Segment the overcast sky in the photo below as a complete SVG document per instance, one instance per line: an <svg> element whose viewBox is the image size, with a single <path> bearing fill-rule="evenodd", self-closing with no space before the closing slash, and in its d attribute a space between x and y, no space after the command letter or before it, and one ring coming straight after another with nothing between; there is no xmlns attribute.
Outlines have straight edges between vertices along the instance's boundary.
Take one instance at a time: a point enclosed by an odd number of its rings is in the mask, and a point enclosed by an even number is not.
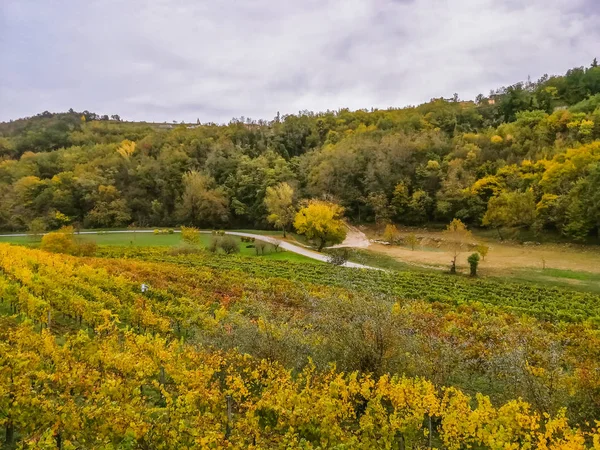
<svg viewBox="0 0 600 450"><path fill-rule="evenodd" d="M0 0L0 121L27 116L43 111L89 110L102 114L118 114L129 120L227 122L233 117L272 119L278 111L292 114L305 109L316 111L342 108L401 107L456 93L464 100L498 87L545 74L562 74L569 68L589 64L595 56L600 57L600 0L169 0Z"/></svg>

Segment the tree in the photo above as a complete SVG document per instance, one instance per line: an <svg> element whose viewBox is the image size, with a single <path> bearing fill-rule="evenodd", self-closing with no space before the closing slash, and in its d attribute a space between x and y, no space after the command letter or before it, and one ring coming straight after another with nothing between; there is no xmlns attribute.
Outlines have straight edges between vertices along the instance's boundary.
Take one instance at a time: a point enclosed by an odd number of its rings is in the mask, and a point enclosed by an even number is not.
<svg viewBox="0 0 600 450"><path fill-rule="evenodd" d="M308 239L317 241L318 245L318 251L321 251L327 242L335 244L342 242L346 236L346 225L342 219L344 212L344 208L334 203L320 200L310 200L306 204L295 216L294 226L299 234L305 235Z"/></svg>
<svg viewBox="0 0 600 450"><path fill-rule="evenodd" d="M410 201L411 201L408 190L406 184L401 182L395 186L392 200L391 205L393 209L395 217L399 220L406 220L405 216L409 209Z"/></svg>
<svg viewBox="0 0 600 450"><path fill-rule="evenodd" d="M41 218L36 218L30 222L29 227L29 234L33 240L37 240L41 239L42 235L46 232L47 228L46 221Z"/></svg>
<svg viewBox="0 0 600 450"><path fill-rule="evenodd" d="M488 246L484 244L478 244L476 247L477 252L481 255L482 260L483 260L484 262L486 257L489 252L489 246Z"/></svg>
<svg viewBox="0 0 600 450"><path fill-rule="evenodd" d="M390 220L392 213L388 200L387 196L382 192L377 193L370 193L367 198L367 203L371 208L373 210L375 221L377 225L387 224Z"/></svg>
<svg viewBox="0 0 600 450"><path fill-rule="evenodd" d="M399 235L399 232L396 226L392 224L387 224L385 230L383 234L383 239L389 243L391 244L395 243L398 239Z"/></svg>
<svg viewBox="0 0 600 450"><path fill-rule="evenodd" d="M286 236L287 227L293 222L296 212L293 202L294 192L293 188L287 182L281 182L275 186L267 188L264 201L268 212L267 221L282 229L284 239Z"/></svg>
<svg viewBox="0 0 600 450"><path fill-rule="evenodd" d="M219 187L215 187L215 180L208 176L195 171L191 171L183 175L183 193L180 204L178 206L178 215L181 221L197 226L217 226L225 223L228 219L228 199L223 189Z"/></svg>
<svg viewBox="0 0 600 450"><path fill-rule="evenodd" d="M505 192L489 200L487 210L482 220L483 226L490 226L496 228L500 239L504 239L499 231L503 227L516 227L518 226L530 228L534 223L536 218L536 206L533 192L530 188L527 192Z"/></svg>
<svg viewBox="0 0 600 450"><path fill-rule="evenodd" d="M472 233L467 228L465 224L459 219L454 219L443 232L447 245L449 248L453 257L450 270L451 273L456 273L456 261L460 253L466 250L473 239Z"/></svg>
<svg viewBox="0 0 600 450"><path fill-rule="evenodd" d="M414 251L416 246L418 245L419 241L415 234L413 233L411 233L406 236L405 241L406 244L411 247L411 250Z"/></svg>
<svg viewBox="0 0 600 450"><path fill-rule="evenodd" d="M468 262L470 266L470 275L474 278L477 274L477 270L479 262L480 257L478 253L472 253L468 258Z"/></svg>

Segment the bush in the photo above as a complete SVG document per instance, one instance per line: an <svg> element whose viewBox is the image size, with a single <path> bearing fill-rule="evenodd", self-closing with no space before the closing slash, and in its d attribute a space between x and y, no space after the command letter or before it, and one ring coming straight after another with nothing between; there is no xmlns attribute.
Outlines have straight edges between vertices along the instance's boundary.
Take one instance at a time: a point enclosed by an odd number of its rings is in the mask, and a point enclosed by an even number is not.
<svg viewBox="0 0 600 450"><path fill-rule="evenodd" d="M348 261L350 254L349 250L346 248L341 248L339 249L334 249L329 252L328 259L328 263L338 266L342 266Z"/></svg>
<svg viewBox="0 0 600 450"><path fill-rule="evenodd" d="M175 256L182 255L195 254L200 253L201 250L198 247L190 245L184 243L183 245L179 245L175 247L173 247L168 251L169 255Z"/></svg>
<svg viewBox="0 0 600 450"><path fill-rule="evenodd" d="M240 245L239 243L234 237L225 235L227 236L222 237L221 239L220 246L226 254L238 253L240 250Z"/></svg>
<svg viewBox="0 0 600 450"><path fill-rule="evenodd" d="M75 244L72 251L74 255L81 256L94 256L97 250L97 243L90 241L84 242Z"/></svg>
<svg viewBox="0 0 600 450"><path fill-rule="evenodd" d="M411 247L411 250L414 251L414 250L417 244L418 246L419 241L415 234L411 233L412 234L407 235L404 240L405 244Z"/></svg>
<svg viewBox="0 0 600 450"><path fill-rule="evenodd" d="M263 254L266 247L267 243L264 241L257 240L255 243L256 255Z"/></svg>
<svg viewBox="0 0 600 450"><path fill-rule="evenodd" d="M221 239L215 235L214 235L211 239L207 248L210 252L215 253L217 252L220 247L220 243Z"/></svg>
<svg viewBox="0 0 600 450"><path fill-rule="evenodd" d="M196 245L200 243L200 233L198 229L193 227L188 227L182 226L181 229L182 240L187 244Z"/></svg>
<svg viewBox="0 0 600 450"><path fill-rule="evenodd" d="M58 253L73 253L75 245L74 240L74 235L73 226L68 227L64 227L57 231L46 234L42 238L41 245L41 249L49 252Z"/></svg>
<svg viewBox="0 0 600 450"><path fill-rule="evenodd" d="M473 253L468 257L468 261L470 266L470 275L473 276L477 276L477 270L480 258L479 254L477 253Z"/></svg>
<svg viewBox="0 0 600 450"><path fill-rule="evenodd" d="M172 229L168 229L168 234L174 234L174 230Z"/></svg>
<svg viewBox="0 0 600 450"><path fill-rule="evenodd" d="M388 243L392 244L398 241L399 236L399 232L396 226L391 224L387 224L385 230L383 234L383 240L387 241Z"/></svg>

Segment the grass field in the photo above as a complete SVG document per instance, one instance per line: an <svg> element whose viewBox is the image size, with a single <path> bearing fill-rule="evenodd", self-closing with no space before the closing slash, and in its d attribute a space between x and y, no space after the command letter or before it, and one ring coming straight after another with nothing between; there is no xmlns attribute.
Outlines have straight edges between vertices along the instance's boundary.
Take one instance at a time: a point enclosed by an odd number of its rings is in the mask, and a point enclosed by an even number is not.
<svg viewBox="0 0 600 450"><path fill-rule="evenodd" d="M101 246L158 247L175 247L182 244L180 233L170 234L136 233L103 233L91 235L90 234L82 235L76 235L76 239L82 242L92 241ZM273 246L269 244L265 247L264 254L257 255L255 248L251 248L252 244L243 242L242 243L240 237L232 236L240 245L240 255L244 256L257 257L273 260L284 260L315 264L323 264L320 262L292 252L280 250L276 252ZM14 236L16 237L0 237L0 242L4 242L21 245L38 246L40 240L29 237ZM211 234L200 234L200 246L206 248L213 238ZM251 233L273 236L281 235L281 232L262 231L250 230L239 230Z"/></svg>

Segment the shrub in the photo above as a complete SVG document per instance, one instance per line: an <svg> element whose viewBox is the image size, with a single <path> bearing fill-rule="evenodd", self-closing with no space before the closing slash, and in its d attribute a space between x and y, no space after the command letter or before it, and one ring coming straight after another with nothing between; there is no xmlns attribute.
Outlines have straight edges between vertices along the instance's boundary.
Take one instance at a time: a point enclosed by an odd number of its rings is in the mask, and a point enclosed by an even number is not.
<svg viewBox="0 0 600 450"><path fill-rule="evenodd" d="M338 266L342 266L348 261L350 254L349 250L346 248L342 248L336 249L331 250L328 256L328 262L334 265Z"/></svg>
<svg viewBox="0 0 600 450"><path fill-rule="evenodd" d="M470 275L473 276L477 276L477 270L480 258L479 254L477 253L472 253L468 258L468 262L470 266Z"/></svg>
<svg viewBox="0 0 600 450"><path fill-rule="evenodd" d="M187 244L196 245L200 243L200 233L198 229L193 227L188 227L182 226L181 229L182 240Z"/></svg>
<svg viewBox="0 0 600 450"><path fill-rule="evenodd" d="M168 251L169 255L175 256L182 255L195 254L200 253L201 250L198 247L190 245L184 243L183 245L180 245L173 247Z"/></svg>
<svg viewBox="0 0 600 450"><path fill-rule="evenodd" d="M406 245L410 246L412 251L414 251L416 246L418 245L419 241L415 234L411 233L412 234L407 235L404 241L405 241Z"/></svg>
<svg viewBox="0 0 600 450"><path fill-rule="evenodd" d="M210 252L215 253L217 252L220 246L220 242L221 238L220 238L215 235L211 238L211 239L207 248Z"/></svg>
<svg viewBox="0 0 600 450"><path fill-rule="evenodd" d="M239 243L234 237L225 235L227 236L222 237L220 244L220 246L226 254L238 253L240 250L240 245Z"/></svg>
<svg viewBox="0 0 600 450"><path fill-rule="evenodd" d="M399 232L396 226L391 224L387 224L389 225L386 225L385 230L383 234L383 239L391 244L396 243L399 237Z"/></svg>
<svg viewBox="0 0 600 450"><path fill-rule="evenodd" d="M41 243L41 249L49 252L58 253L69 253L73 252L75 244L74 243L74 233L72 225L67 227L64 227L57 231L49 233L43 236Z"/></svg>
<svg viewBox="0 0 600 450"><path fill-rule="evenodd" d="M255 250L257 255L262 254L263 254L267 244L263 241L258 240L256 241L255 242Z"/></svg>
<svg viewBox="0 0 600 450"><path fill-rule="evenodd" d="M174 230L172 229L168 229L168 234L174 234Z"/></svg>
<svg viewBox="0 0 600 450"><path fill-rule="evenodd" d="M279 240L274 240L272 243L272 244L274 248L275 252L278 252L281 244L282 242Z"/></svg>
<svg viewBox="0 0 600 450"><path fill-rule="evenodd" d="M73 248L73 254L80 256L94 256L97 250L97 244L91 240L87 242L77 243Z"/></svg>

